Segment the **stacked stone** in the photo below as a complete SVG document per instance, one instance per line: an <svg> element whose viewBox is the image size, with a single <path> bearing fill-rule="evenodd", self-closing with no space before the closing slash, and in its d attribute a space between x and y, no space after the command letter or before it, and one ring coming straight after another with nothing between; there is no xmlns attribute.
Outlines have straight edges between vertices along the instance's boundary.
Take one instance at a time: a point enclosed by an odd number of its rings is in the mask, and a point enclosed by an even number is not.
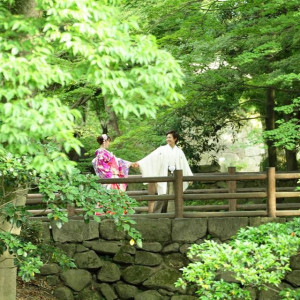
<svg viewBox="0 0 300 300"><path fill-rule="evenodd" d="M212 239L222 242L227 240L236 233L239 228L267 222L267 218L216 218L210 219L200 218L198 219L137 219L135 227L141 232L144 239L142 248L130 246L124 233L117 230L112 220L104 220L99 224L93 221L85 225L83 221L71 221L59 229L53 224L51 231L46 227L47 239L53 239L57 246L64 250L69 256L73 258L78 268L69 270L62 270L55 264L44 265L40 270L42 275L46 277L47 283L55 287L54 295L59 299L68 300L78 299L87 300L105 299L110 300L119 299L154 300L158 299L187 300L197 299L193 289L184 290L175 287L174 283L181 276L180 269L190 263L186 255L190 245L194 243L200 243L209 235ZM300 286L300 256L295 256L291 262L293 270L287 277L287 281L295 287ZM263 291L259 295L252 290L253 299L267 300ZM220 274L224 280L231 281L231 274Z"/></svg>

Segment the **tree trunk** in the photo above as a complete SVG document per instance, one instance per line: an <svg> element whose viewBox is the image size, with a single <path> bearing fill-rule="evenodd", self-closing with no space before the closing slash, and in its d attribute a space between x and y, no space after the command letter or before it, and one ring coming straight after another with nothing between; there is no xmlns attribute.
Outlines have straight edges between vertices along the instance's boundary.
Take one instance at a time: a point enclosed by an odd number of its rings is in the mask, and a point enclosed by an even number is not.
<svg viewBox="0 0 300 300"><path fill-rule="evenodd" d="M275 113L274 109L275 105L275 91L273 88L269 88L267 91L266 116L266 131L275 129ZM268 152L268 166L271 167L276 167L277 159L276 153L276 149L272 140L267 140Z"/></svg>
<svg viewBox="0 0 300 300"><path fill-rule="evenodd" d="M289 171L293 171L298 170L297 156L297 152L296 149L291 150L285 149L286 166L286 170ZM284 119L287 123L293 116L289 114L285 114L287 115L284 115Z"/></svg>
<svg viewBox="0 0 300 300"><path fill-rule="evenodd" d="M0 257L0 299L7 300L16 300L16 283L17 269L14 263L14 256L5 251ZM14 197L13 204L16 206L24 206L26 202L27 188L21 188L14 193ZM11 224L5 221L1 215L0 217L0 231L9 232L16 235L20 235L21 227L17 228L16 226L11 226Z"/></svg>
<svg viewBox="0 0 300 300"><path fill-rule="evenodd" d="M15 3L13 10L13 13L17 14L21 14L27 17L40 17L42 13L41 11L36 10L36 1L34 0L17 0Z"/></svg>
<svg viewBox="0 0 300 300"><path fill-rule="evenodd" d="M298 170L298 169L297 156L296 158L297 153L296 150L291 150L285 149L286 165L286 170L289 171L293 171Z"/></svg>
<svg viewBox="0 0 300 300"><path fill-rule="evenodd" d="M118 126L118 122L116 113L113 111L109 105L107 105L107 102L104 96L104 103L105 109L107 113L109 116L108 125L110 125L114 130L117 136L120 136L121 134L120 130Z"/></svg>
<svg viewBox="0 0 300 300"><path fill-rule="evenodd" d="M116 132L117 136L120 136L121 134L120 130L118 126L118 122L116 114L114 111L110 110L109 115L110 115L109 124L113 127L115 132Z"/></svg>

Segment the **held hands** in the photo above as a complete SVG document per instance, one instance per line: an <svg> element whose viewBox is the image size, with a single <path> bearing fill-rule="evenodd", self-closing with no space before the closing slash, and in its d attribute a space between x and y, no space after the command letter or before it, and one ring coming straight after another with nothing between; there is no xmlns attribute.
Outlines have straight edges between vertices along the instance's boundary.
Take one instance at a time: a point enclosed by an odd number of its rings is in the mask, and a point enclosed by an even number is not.
<svg viewBox="0 0 300 300"><path fill-rule="evenodd" d="M135 168L139 168L139 164L137 162L133 162L131 165L131 167Z"/></svg>

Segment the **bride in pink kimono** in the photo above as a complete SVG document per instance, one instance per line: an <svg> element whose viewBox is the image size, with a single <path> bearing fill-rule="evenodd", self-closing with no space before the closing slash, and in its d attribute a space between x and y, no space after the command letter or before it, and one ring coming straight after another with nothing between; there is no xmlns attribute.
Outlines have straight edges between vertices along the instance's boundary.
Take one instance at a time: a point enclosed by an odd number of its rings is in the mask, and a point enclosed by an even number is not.
<svg viewBox="0 0 300 300"><path fill-rule="evenodd" d="M105 134L103 134L97 138L97 141L101 146L96 150L95 155L96 156L92 161L92 162L96 175L102 178L121 178L128 177L129 169L132 163L128 161L123 160L117 157L107 150L109 146L111 138ZM127 184L123 183L120 184L114 183L108 184L102 185L109 189L115 189L123 191L126 191ZM110 212L109 207L106 208L106 213L110 214L114 214L114 212ZM125 207L124 214L127 213ZM95 215L101 215L103 214L97 213ZM103 207L100 204L99 208Z"/></svg>
<svg viewBox="0 0 300 300"><path fill-rule="evenodd" d="M129 169L132 163L128 161L123 160L117 157L107 150L109 146L111 138L105 134L103 134L97 138L97 142L100 144L100 148L97 149L95 153L95 157L92 162L95 172L100 178L119 178L128 177ZM108 189L115 189L123 191L126 191L127 184L118 184L114 183L112 184L108 184L104 186Z"/></svg>

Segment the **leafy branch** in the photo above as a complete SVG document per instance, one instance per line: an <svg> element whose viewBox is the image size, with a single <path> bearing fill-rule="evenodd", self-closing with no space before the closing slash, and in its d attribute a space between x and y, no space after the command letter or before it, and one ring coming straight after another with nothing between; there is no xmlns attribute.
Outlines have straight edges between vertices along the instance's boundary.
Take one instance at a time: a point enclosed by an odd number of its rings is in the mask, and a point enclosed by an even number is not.
<svg viewBox="0 0 300 300"><path fill-rule="evenodd" d="M226 244L219 244L212 240L208 240L199 245L192 245L188 253L188 257L194 262L183 268L183 277L176 282L176 286L180 286L184 288L189 284L193 284L197 286L197 293L200 299L251 299L249 292L245 287L250 287L258 289L271 289L279 293L284 297L286 293L299 295L299 291L286 290L282 292L272 286L278 286L290 269L290 257L299 253L300 245L300 218L296 218L292 221L284 224L275 223L271 223L254 228L241 229L230 243ZM232 280L227 280L229 275Z"/></svg>

